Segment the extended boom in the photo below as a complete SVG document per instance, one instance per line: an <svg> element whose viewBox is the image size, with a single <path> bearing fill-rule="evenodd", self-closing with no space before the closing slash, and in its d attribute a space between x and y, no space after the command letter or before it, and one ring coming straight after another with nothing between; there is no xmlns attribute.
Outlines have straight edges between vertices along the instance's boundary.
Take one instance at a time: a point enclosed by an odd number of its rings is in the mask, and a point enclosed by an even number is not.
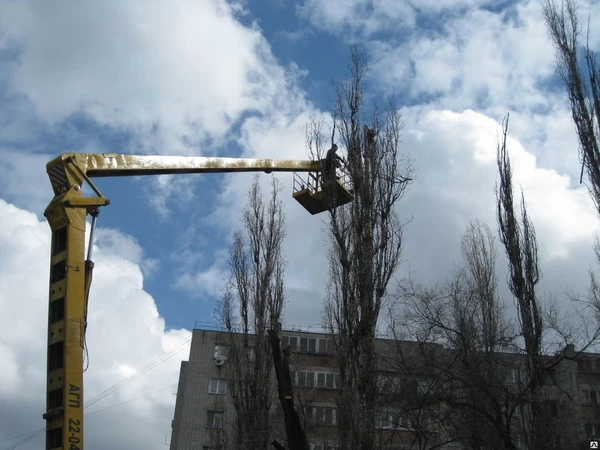
<svg viewBox="0 0 600 450"><path fill-rule="evenodd" d="M52 231L49 300L47 367L47 405L44 417L46 421L46 450L83 450L83 415L84 401L83 378L83 354L87 324L88 299L92 277L93 263L91 259L92 241L99 207L108 205L110 201L103 196L89 178L106 177L175 174L241 172L308 172L312 179L318 180L321 169L321 161L197 157L187 156L168 156L66 153L47 163L47 170L55 196L44 212ZM302 189L294 194L295 198L314 214L325 210L323 195L314 185L302 183ZM85 255L85 239L86 217L89 213L92 217L92 238L89 243L87 259ZM338 180L336 189L344 194L334 206L351 201L351 195ZM82 191L82 186L85 181L95 193L96 197L84 197Z"/></svg>

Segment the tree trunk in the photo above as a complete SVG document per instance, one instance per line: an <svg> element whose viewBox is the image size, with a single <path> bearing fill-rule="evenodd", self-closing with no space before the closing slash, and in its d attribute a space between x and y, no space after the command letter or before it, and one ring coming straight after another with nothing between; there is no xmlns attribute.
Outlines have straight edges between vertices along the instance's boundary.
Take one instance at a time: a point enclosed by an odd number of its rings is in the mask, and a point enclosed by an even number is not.
<svg viewBox="0 0 600 450"><path fill-rule="evenodd" d="M279 329L268 329L272 351L274 365L278 387L278 392L279 400L283 410L286 434L289 450L308 450L309 448L305 434L298 414L294 405L294 398L292 378L289 363L290 352L288 347L281 352L280 347Z"/></svg>

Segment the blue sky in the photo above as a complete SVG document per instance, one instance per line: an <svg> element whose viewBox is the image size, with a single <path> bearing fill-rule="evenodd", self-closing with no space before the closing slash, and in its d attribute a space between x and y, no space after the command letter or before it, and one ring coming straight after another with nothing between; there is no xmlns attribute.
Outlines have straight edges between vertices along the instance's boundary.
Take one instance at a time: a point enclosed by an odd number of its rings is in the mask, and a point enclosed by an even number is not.
<svg viewBox="0 0 600 450"><path fill-rule="evenodd" d="M564 303L564 290L586 291L588 270L595 265L591 246L597 231L597 218L585 187L578 184L577 143L566 97L554 72L554 52L545 32L539 1L431 0L264 0L223 0L48 2L0 0L0 248L0 326L7 331L0 339L0 354L8 367L0 375L0 403L15 414L0 417L0 441L43 427L49 228L42 215L51 195L44 164L66 151L294 158L307 158L302 131L310 116L327 119L334 92L330 81L345 77L349 44L358 42L370 53L371 69L367 82L369 99L379 100L392 95L404 116L403 151L414 156L417 179L399 206L401 217L412 220L405 230L404 261L397 278L413 270L422 282L441 282L459 259L459 238L469 221L479 218L494 228L495 147L499 124L506 113L511 112L510 150L517 184L523 188L538 235L543 275L542 295ZM226 258L232 232L237 228L252 174L96 179L100 191L113 202L101 212L95 253L96 273L92 290L89 332L90 368L85 376L88 400L188 339L195 321L210 320L226 274ZM88 448L163 448L173 411L174 397L169 389L153 393L177 383L179 363L188 353L185 344L161 364L104 399L97 408L114 405L145 394L145 398L91 417L87 426ZM292 174L280 174L289 231L285 245L288 262L285 324L306 326L318 324L327 278L325 216L310 216L291 197ZM592 14L592 28L598 30L597 0L579 0L582 19ZM502 249L498 263L501 285L507 272ZM591 35L592 48L600 48L600 33ZM39 448L40 437L19 448ZM262 175L261 184L267 189L271 176ZM502 295L512 304L505 287ZM24 384L26 394L16 394Z"/></svg>

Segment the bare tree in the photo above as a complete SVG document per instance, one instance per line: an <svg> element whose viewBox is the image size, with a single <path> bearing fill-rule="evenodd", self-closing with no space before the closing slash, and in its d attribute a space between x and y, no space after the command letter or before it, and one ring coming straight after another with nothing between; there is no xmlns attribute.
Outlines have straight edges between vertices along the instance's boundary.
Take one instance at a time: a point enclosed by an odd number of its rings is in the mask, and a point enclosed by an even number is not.
<svg viewBox="0 0 600 450"><path fill-rule="evenodd" d="M537 365L533 360L539 356L541 350L542 330L542 315L539 302L536 296L535 287L539 282L540 278L537 250L537 242L533 225L527 214L523 192L521 196L521 221L518 220L514 208L511 167L506 145L509 116L503 121L503 136L497 150L497 160L500 177L500 184L497 188L497 215L501 242L504 246L509 262L509 288L517 300L526 352L532 358L530 371Z"/></svg>
<svg viewBox="0 0 600 450"><path fill-rule="evenodd" d="M285 218L278 195L281 189L277 179L273 180L271 193L268 203L264 202L257 176L248 193L248 203L243 213L243 220L246 236L240 231L235 233L229 260L230 277L217 310L217 316L228 333L229 347L228 365L229 389L237 416L235 441L238 448L253 449L266 449L270 443L271 430L270 411L273 392L272 374L273 364L271 346L268 330L276 327L280 320L284 303L284 271L285 263L282 246L285 235Z"/></svg>
<svg viewBox="0 0 600 450"><path fill-rule="evenodd" d="M330 223L329 230L332 246L329 256L330 278L324 318L327 327L333 335L339 363L341 384L339 429L341 448L368 450L375 447L374 423L375 407L374 398L376 378L374 344L377 322L388 284L399 264L402 250L402 224L395 209L412 179L412 159L400 155L399 150L402 123L400 115L391 102L387 111L383 112L374 107L367 111L364 102L364 79L367 72L366 56L354 45L350 53L349 78L336 84L336 100L334 108L335 127L339 130L341 145L347 152L346 169L353 191L354 199L350 204L336 209L336 188L326 187L325 193L330 205ZM309 142L323 142L316 139L308 139Z"/></svg>
<svg viewBox="0 0 600 450"><path fill-rule="evenodd" d="M512 173L507 147L508 116L503 124L503 134L497 149L497 160L500 178L496 191L499 236L507 255L509 270L507 281L514 298L518 324L513 325L507 309L498 296L498 283L495 273L496 250L490 230L480 222L471 223L461 241L462 262L448 283L431 287L419 286L412 277L400 284L400 297L403 308L399 327L421 343L432 342L440 344L446 349L439 358L424 358L436 365L430 372L439 375L437 398L453 412L451 422L441 421L441 426L457 427L455 437L472 449L520 448L519 441L526 441L526 448L575 448L580 445L576 414L578 405L577 388L573 383L574 360L577 356L573 344L585 349L599 338L598 288L594 276L587 300L576 298L574 304L581 307L570 316L582 319L573 325L556 309L543 310L536 288L541 276L538 262L536 236L521 193L520 215L516 212L513 198ZM556 347L553 353L543 353L548 344ZM416 367L413 361L404 370Z"/></svg>
<svg viewBox="0 0 600 450"><path fill-rule="evenodd" d="M562 0L560 8L555 0L543 0L543 13L549 34L555 45L557 54L557 66L558 72L566 87L571 105L572 115L578 134L580 145L580 157L582 164L582 176L585 168L590 183L588 187L592 198L600 214L600 152L599 148L600 106L600 73L598 69L596 57L588 45L583 47L587 68L587 73L583 73L578 58L580 28L578 18L578 8L575 0Z"/></svg>
<svg viewBox="0 0 600 450"><path fill-rule="evenodd" d="M435 388L427 392L430 404L434 407L437 428L448 430L442 444L452 440L459 440L473 448L516 448L511 423L519 399L506 386L506 373L512 362L500 352L510 349L515 337L498 296L495 268L496 254L493 236L486 224L476 221L470 224L461 239L462 263L448 282L441 286L426 287L418 285L411 276L399 284L402 316L392 329L412 330L413 336L420 344L423 372L429 372L435 379ZM437 448L441 441L421 432L421 436L417 436L422 448ZM395 356L397 361L404 361L405 370L419 367L414 358L408 359L398 349ZM442 345L445 350L431 353L427 341Z"/></svg>
<svg viewBox="0 0 600 450"><path fill-rule="evenodd" d="M572 116L578 135L580 145L579 149L582 166L580 181L582 181L584 169L588 176L589 184L589 192L598 212L600 213L600 152L599 148L600 132L600 72L598 68L596 56L587 43L582 49L578 40L581 31L578 18L578 8L575 0L562 0L560 8L555 0L544 0L543 13L549 34L555 45L557 58L557 70L566 87L571 105ZM583 299L578 295L571 295L571 299L584 308L576 308L578 324L565 328L565 319L559 321L556 310L549 319L552 327L564 341L578 342L583 350L600 338L598 325L600 324L600 292L596 275L590 270L590 285L587 298ZM596 259L600 265L600 243L597 238L594 247ZM587 71L582 70L578 55L583 50ZM590 29L588 25L588 42Z"/></svg>
<svg viewBox="0 0 600 450"><path fill-rule="evenodd" d="M489 352L497 351L504 343L501 336L500 323L502 315L498 294L498 284L495 266L497 255L493 236L489 228L477 219L475 222L471 222L461 240L461 251L464 261L464 270L466 274L467 287L474 297L474 304L477 310L479 324L478 330L479 337L478 341L484 351Z"/></svg>
<svg viewBox="0 0 600 450"><path fill-rule="evenodd" d="M535 289L540 279L540 272L538 263L537 242L533 225L528 216L523 193L521 193L521 219L517 219L513 198L512 175L510 161L506 147L509 119L508 114L503 123L503 131L502 140L497 149L497 161L500 178L500 182L497 188L497 216L501 241L505 249L509 264L509 287L516 300L519 313L520 324L527 361L526 374L529 393L531 428L528 438L530 448L535 448L542 443L541 427L540 390L544 383L544 365L542 359L542 333L543 321L541 308Z"/></svg>

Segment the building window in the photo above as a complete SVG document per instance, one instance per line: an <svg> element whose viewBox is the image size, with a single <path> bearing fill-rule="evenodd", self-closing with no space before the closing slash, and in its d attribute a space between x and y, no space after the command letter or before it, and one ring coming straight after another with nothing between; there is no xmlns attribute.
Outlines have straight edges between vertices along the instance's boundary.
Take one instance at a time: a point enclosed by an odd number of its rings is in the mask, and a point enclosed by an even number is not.
<svg viewBox="0 0 600 450"><path fill-rule="evenodd" d="M217 428L219 429L223 427L223 418L224 412L222 411L213 411L209 410L208 412L207 410L207 417L206 428Z"/></svg>
<svg viewBox="0 0 600 450"><path fill-rule="evenodd" d="M336 408L332 407L324 407L306 406L303 408L304 416L306 422L313 424L328 426L334 426L337 424L336 417Z"/></svg>
<svg viewBox="0 0 600 450"><path fill-rule="evenodd" d="M311 444L310 447L311 450L335 450L337 449L337 445L324 443L325 444Z"/></svg>
<svg viewBox="0 0 600 450"><path fill-rule="evenodd" d="M592 372L597 371L600 367L600 361L596 360L595 362L593 359L586 358L584 359L579 359L577 362L579 371L584 372Z"/></svg>
<svg viewBox="0 0 600 450"><path fill-rule="evenodd" d="M251 346L247 348L247 352L248 362L252 364L254 364L256 360L256 356L255 347L253 346Z"/></svg>
<svg viewBox="0 0 600 450"><path fill-rule="evenodd" d="M325 338L303 338L305 337L299 339L299 349L301 352L310 353L335 354L335 347L334 343L331 339Z"/></svg>
<svg viewBox="0 0 600 450"><path fill-rule="evenodd" d="M437 427L436 423L432 416L428 415L422 415L420 418L420 423L418 423L419 427L423 430L432 432L436 431ZM416 423L413 425L417 425Z"/></svg>
<svg viewBox="0 0 600 450"><path fill-rule="evenodd" d="M414 428L413 422L411 418L409 417L402 416L400 417L396 417L396 426L402 428L410 429Z"/></svg>
<svg viewBox="0 0 600 450"><path fill-rule="evenodd" d="M297 385L300 387L309 387L311 388L315 386L315 372L309 371L298 371L298 380Z"/></svg>
<svg viewBox="0 0 600 450"><path fill-rule="evenodd" d="M282 348L285 348L290 347L291 351L296 351L298 348L298 337L292 336L282 336L281 340L282 344Z"/></svg>
<svg viewBox="0 0 600 450"><path fill-rule="evenodd" d="M381 429L387 428L386 427L388 423L388 415L384 413L378 412L380 413L376 413L375 418L375 427Z"/></svg>
<svg viewBox="0 0 600 450"><path fill-rule="evenodd" d="M600 426L595 424L585 424L585 433L587 438L590 439L595 439L599 437L600 437Z"/></svg>
<svg viewBox="0 0 600 450"><path fill-rule="evenodd" d="M309 423L313 423L314 421L314 408L311 406L304 406L303 408L303 412L305 421Z"/></svg>
<svg viewBox="0 0 600 450"><path fill-rule="evenodd" d="M510 368L508 371L507 378L507 382L510 383L518 383L520 379L520 372L519 368Z"/></svg>
<svg viewBox="0 0 600 450"><path fill-rule="evenodd" d="M317 375L317 387L319 388L334 389L335 387L335 374L333 373L328 373L318 372Z"/></svg>
<svg viewBox="0 0 600 450"><path fill-rule="evenodd" d="M327 345L326 352L330 354L335 354L336 352L336 348L335 343L333 339L328 339L327 341Z"/></svg>
<svg viewBox="0 0 600 450"><path fill-rule="evenodd" d="M515 443L518 448L522 448L525 447L526 444L524 436L520 434L517 434L514 439Z"/></svg>
<svg viewBox="0 0 600 450"><path fill-rule="evenodd" d="M546 414L547 417L556 418L558 415L558 402L556 401L544 401L544 410Z"/></svg>
<svg viewBox="0 0 600 450"><path fill-rule="evenodd" d="M339 388L339 374L335 373L308 371L297 371L296 386L306 388L334 389Z"/></svg>
<svg viewBox="0 0 600 450"><path fill-rule="evenodd" d="M401 377L397 375L384 374L377 375L376 383L377 391L380 393L389 393L387 394L401 393L402 384L401 381Z"/></svg>
<svg viewBox="0 0 600 450"><path fill-rule="evenodd" d="M380 412L376 414L375 421L375 427L382 429L399 429L406 428L404 429L412 428L412 422L409 417L403 417L396 413L384 412Z"/></svg>
<svg viewBox="0 0 600 450"><path fill-rule="evenodd" d="M419 378L421 379L417 379L417 390L418 394L422 395L426 395L433 391L433 380L429 378Z"/></svg>
<svg viewBox="0 0 600 450"><path fill-rule="evenodd" d="M549 436L548 437L547 448L553 450L560 450L563 448L561 444L561 436L559 435L551 435Z"/></svg>
<svg viewBox="0 0 600 450"><path fill-rule="evenodd" d="M300 350L301 352L312 353L316 353L317 351L317 339L315 338L300 338Z"/></svg>
<svg viewBox="0 0 600 450"><path fill-rule="evenodd" d="M210 380L209 389L209 393L212 394L222 394L220 395L226 394L227 390L227 381L224 379L215 378L211 378Z"/></svg>
<svg viewBox="0 0 600 450"><path fill-rule="evenodd" d="M329 407L316 407L315 410L316 414L315 423L321 425L332 426L336 425L336 409Z"/></svg>
<svg viewBox="0 0 600 450"><path fill-rule="evenodd" d="M334 343L332 339L324 338L320 338L316 341L318 341L318 346L317 351L318 353L329 354L334 354L335 352L335 347Z"/></svg>
<svg viewBox="0 0 600 450"><path fill-rule="evenodd" d="M586 404L598 405L598 391L592 390L582 390L583 398L583 402Z"/></svg>
<svg viewBox="0 0 600 450"><path fill-rule="evenodd" d="M319 338L318 341L318 352L321 353L326 353L327 351L327 339L325 338Z"/></svg>
<svg viewBox="0 0 600 450"><path fill-rule="evenodd" d="M524 407L525 409L526 405L520 404L519 405L515 405L513 412L513 416L518 419L522 417L522 412Z"/></svg>
<svg viewBox="0 0 600 450"><path fill-rule="evenodd" d="M456 447L460 445L459 440L458 430L456 428L452 427L448 427L447 429L446 427L446 437L448 441L447 445L452 447Z"/></svg>

